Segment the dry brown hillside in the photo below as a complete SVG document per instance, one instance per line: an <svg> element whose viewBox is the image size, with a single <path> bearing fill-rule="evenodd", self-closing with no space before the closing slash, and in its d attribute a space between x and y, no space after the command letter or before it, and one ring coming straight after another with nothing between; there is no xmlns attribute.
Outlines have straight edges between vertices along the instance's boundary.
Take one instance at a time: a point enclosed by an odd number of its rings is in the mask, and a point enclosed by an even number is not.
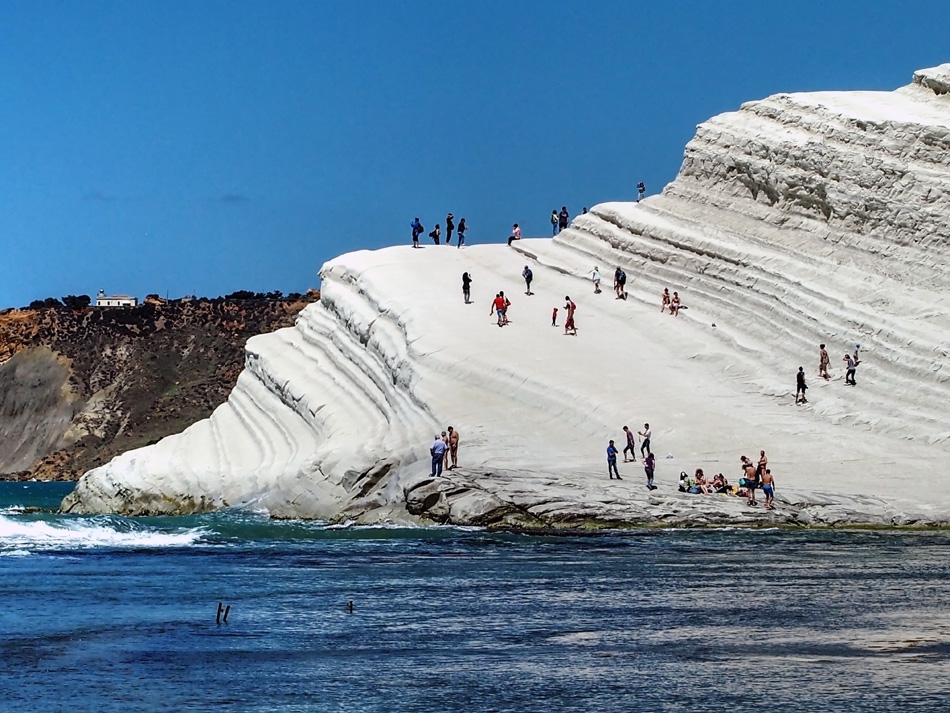
<svg viewBox="0 0 950 713"><path fill-rule="evenodd" d="M225 401L244 365L244 344L249 337L292 325L297 313L308 303L320 298L313 290L299 299L210 299L149 303L133 308L41 308L0 311L0 478L77 479L82 473L124 451L152 443L208 416L216 406Z"/></svg>

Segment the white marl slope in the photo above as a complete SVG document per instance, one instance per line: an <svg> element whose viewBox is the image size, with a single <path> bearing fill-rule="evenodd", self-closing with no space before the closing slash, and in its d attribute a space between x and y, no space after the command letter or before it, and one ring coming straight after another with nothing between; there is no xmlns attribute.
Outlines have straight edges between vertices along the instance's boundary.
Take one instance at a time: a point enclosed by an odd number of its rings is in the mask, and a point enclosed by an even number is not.
<svg viewBox="0 0 950 713"><path fill-rule="evenodd" d="M121 456L85 475L63 508L75 512L173 513L248 505L282 516L538 527L672 523L950 523L950 485L945 464L950 451L950 315L950 64L915 73L913 84L893 92L826 92L773 96L699 125L676 181L645 202L600 204L553 240L526 240L507 246L396 248L347 254L322 267L322 301L303 310L295 327L249 340L246 369L226 404L181 434ZM676 473L698 467L736 479L740 453L756 457L759 447L768 450L780 488L777 512L746 508L740 498L676 494ZM622 424L638 428L653 423L660 489L647 492L639 465L621 464L624 481L608 481L603 453L608 437L623 442ZM429 477L428 447L432 434L451 423L462 432L461 468L436 479ZM578 338L550 326L551 307L563 305L565 293L578 302ZM512 325L500 330L488 314L491 296L500 288L513 297ZM841 356L862 343L857 389L843 387ZM659 291L678 289L689 309L675 319L658 311ZM793 405L794 373L804 364L811 386L808 406ZM608 282L616 264L627 271L630 300L615 301ZM817 343L828 343L834 380L818 383ZM475 305L462 305L459 282L463 270L473 273ZM519 276L524 263L533 265L536 296L525 296ZM587 275L596 264L605 276L605 293L594 296Z"/></svg>

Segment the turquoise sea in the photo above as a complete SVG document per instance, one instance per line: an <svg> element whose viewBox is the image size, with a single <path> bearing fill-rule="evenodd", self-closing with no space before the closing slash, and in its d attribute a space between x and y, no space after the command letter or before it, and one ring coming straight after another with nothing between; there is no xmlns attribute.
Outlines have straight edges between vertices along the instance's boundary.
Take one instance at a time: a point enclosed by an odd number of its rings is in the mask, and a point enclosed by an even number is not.
<svg viewBox="0 0 950 713"><path fill-rule="evenodd" d="M475 530L333 527L303 521L274 521L243 511L184 518L70 517L31 509L55 508L69 484L0 483L0 709L12 711L545 711L836 711L941 710L950 705L950 532L719 530L637 531L586 536L501 534ZM218 603L231 606L228 623L215 623Z"/></svg>

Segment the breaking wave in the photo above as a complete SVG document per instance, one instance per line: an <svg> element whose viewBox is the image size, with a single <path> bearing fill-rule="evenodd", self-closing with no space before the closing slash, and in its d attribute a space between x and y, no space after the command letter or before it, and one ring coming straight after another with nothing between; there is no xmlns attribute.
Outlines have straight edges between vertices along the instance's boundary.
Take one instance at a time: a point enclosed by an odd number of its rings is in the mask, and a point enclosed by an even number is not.
<svg viewBox="0 0 950 713"><path fill-rule="evenodd" d="M188 546L198 541L206 532L204 528L194 528L166 531L141 526L114 518L104 518L73 520L60 519L54 522L7 517L0 515L0 555L21 555L27 552L100 548L160 548Z"/></svg>

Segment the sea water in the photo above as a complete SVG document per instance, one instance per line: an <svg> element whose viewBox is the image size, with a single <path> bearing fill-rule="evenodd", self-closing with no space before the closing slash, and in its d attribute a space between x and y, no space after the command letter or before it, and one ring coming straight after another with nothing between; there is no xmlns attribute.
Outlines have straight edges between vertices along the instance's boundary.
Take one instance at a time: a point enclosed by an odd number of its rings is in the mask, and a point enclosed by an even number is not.
<svg viewBox="0 0 950 713"><path fill-rule="evenodd" d="M273 521L253 512L236 511L181 518L72 517L51 513L70 485L2 482L0 493L0 709L12 711L712 711L791 710L877 711L950 706L950 533L938 532L723 530L633 531L582 536L514 534L455 529L330 527L307 521ZM230 609L227 623L216 621L219 602Z"/></svg>

